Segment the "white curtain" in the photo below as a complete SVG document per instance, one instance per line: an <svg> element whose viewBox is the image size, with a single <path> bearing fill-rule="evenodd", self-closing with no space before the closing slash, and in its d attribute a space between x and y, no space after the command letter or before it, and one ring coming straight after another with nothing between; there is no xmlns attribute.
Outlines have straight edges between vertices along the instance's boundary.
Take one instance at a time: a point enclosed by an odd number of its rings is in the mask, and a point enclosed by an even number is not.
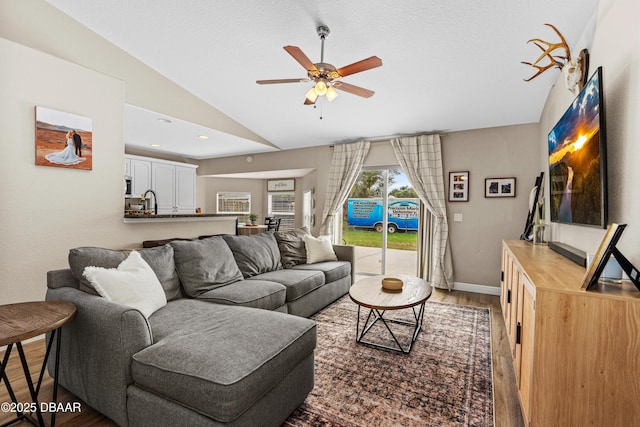
<svg viewBox="0 0 640 427"><path fill-rule="evenodd" d="M370 142L366 141L361 141L355 143L335 145L330 169L327 190L322 217L322 223L320 231L320 235L333 235L333 225L335 214L341 209L357 179L370 147Z"/></svg>
<svg viewBox="0 0 640 427"><path fill-rule="evenodd" d="M434 287L452 290L453 286L453 272L449 241L442 162L440 135L424 135L398 138L391 141L397 159L408 177L409 181L428 210L433 216L432 251L426 250L419 251L423 257L431 252L431 261L422 259L420 265L430 266L431 271L421 271L422 276L429 279ZM423 241L428 242L428 238Z"/></svg>

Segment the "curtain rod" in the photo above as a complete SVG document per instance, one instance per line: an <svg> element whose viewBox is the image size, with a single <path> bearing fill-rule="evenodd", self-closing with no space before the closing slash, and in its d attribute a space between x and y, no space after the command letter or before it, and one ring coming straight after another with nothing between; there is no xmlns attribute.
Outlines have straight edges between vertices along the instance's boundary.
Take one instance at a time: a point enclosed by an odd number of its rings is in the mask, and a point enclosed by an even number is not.
<svg viewBox="0 0 640 427"><path fill-rule="evenodd" d="M438 134L441 137L449 136L449 133L439 133L436 132L432 133L407 134L389 136L387 137L378 137L374 139L361 138L361 139L345 141L339 144L356 142L362 140L367 141L373 144L385 142L389 142L392 139L404 137L420 136L427 135L434 135ZM337 144L332 144L328 146L332 148Z"/></svg>

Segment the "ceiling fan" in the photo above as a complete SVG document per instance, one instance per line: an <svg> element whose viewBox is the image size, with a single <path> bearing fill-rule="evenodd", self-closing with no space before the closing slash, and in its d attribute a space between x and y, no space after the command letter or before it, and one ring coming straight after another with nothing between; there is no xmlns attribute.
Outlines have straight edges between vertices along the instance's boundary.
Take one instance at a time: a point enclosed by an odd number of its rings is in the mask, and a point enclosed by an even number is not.
<svg viewBox="0 0 640 427"><path fill-rule="evenodd" d="M314 86L307 92L304 105L314 105L319 96L326 96L331 103L338 95L337 89L359 96L366 98L372 97L375 92L364 88L340 81L340 79L349 75L357 73L381 66L383 61L380 58L373 56L343 67L337 68L330 64L324 62L324 43L330 32L329 28L325 26L318 26L317 33L321 41L321 57L320 62L314 64L299 47L293 46L284 46L284 49L299 63L304 67L307 72L307 78L282 79L266 80L257 80L256 84L277 84L282 83L315 82Z"/></svg>

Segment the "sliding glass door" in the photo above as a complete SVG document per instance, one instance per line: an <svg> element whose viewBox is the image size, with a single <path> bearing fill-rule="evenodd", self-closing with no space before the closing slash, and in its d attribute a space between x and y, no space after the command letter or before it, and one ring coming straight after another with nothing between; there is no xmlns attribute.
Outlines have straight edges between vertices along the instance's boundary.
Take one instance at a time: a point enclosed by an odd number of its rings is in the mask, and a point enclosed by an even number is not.
<svg viewBox="0 0 640 427"><path fill-rule="evenodd" d="M355 246L356 258L355 266L357 275L400 274L416 275L417 269L417 250L420 203L418 197L400 168L386 168L371 170L362 170L343 208L342 237L344 243Z"/></svg>

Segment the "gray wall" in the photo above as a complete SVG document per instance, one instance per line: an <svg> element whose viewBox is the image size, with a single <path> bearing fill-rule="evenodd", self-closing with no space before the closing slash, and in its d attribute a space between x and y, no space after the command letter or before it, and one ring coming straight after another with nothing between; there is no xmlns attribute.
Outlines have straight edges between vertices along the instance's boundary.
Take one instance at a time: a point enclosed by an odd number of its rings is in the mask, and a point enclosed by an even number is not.
<svg viewBox="0 0 640 427"><path fill-rule="evenodd" d="M500 281L501 239L518 239L524 228L527 215L529 194L540 171L538 159L538 124L530 124L451 133L443 138L443 155L445 174L445 184L448 188L448 172L459 171L470 171L469 202L448 202L447 206L454 270L454 281L463 283L499 286ZM485 178L516 177L516 198L484 198ZM453 214L462 214L463 218L462 222L453 222Z"/></svg>
<svg viewBox="0 0 640 427"><path fill-rule="evenodd" d="M523 230L527 212L528 195L539 172L538 149L538 124L530 124L450 133L442 137L445 185L448 185L448 171L470 170L471 185L469 203L448 203L452 254L454 266L454 280L458 282L491 286L499 286L501 239L517 239ZM301 201L301 191L314 187L316 202L316 226L313 231L318 233L325 197L326 186L332 151L328 146L253 155L253 162L247 164L245 156L239 156L201 161L198 174L249 172L296 168L315 168L314 172L296 180L297 198ZM490 177L516 177L516 198L484 199L484 179ZM386 166L397 165L393 151L389 143L372 143L365 166ZM220 185L219 178L207 178L206 200L215 199L215 192L228 185ZM463 213L463 221L453 223L452 213ZM244 184L229 184L236 188Z"/></svg>

